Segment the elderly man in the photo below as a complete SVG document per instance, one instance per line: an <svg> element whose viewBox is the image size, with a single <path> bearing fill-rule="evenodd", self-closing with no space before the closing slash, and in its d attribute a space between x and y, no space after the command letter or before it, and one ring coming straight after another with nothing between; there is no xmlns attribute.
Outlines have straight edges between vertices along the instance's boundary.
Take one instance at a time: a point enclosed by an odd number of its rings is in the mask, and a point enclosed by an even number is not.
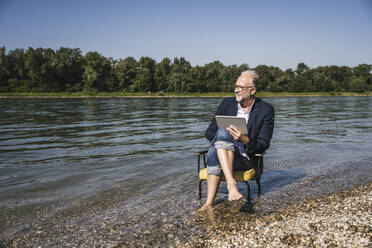
<svg viewBox="0 0 372 248"><path fill-rule="evenodd" d="M240 200L243 196L238 190L236 183L233 177L233 171L245 170L253 168L257 168L257 162L253 157L249 158L249 154L256 153L261 153L269 148L274 126L274 108L269 104L255 97L258 76L254 70L248 70L241 73L240 77L237 79L234 92L236 97L225 98L219 106L215 114L216 115L238 116L246 119L248 134L244 135L241 131L234 126L224 129L218 129L215 116L212 120L205 134L207 139L211 141L207 156L208 172L207 180L208 194L206 202L202 208L203 210L211 207L215 198L216 193L219 186L221 171L224 173L227 184L229 201L233 201Z"/></svg>

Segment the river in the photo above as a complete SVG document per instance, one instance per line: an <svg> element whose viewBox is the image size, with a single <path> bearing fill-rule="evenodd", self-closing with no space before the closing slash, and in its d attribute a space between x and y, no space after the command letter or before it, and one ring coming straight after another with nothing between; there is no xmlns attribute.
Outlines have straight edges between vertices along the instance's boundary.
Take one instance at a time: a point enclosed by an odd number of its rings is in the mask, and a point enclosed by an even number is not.
<svg viewBox="0 0 372 248"><path fill-rule="evenodd" d="M196 158L192 153L209 147L203 134L222 98L0 98L0 240L5 244L14 238L26 237L37 230L48 233L49 241L43 235L27 242L36 246L60 246L69 242L73 244L114 246L145 235L155 239L166 235L167 226L176 227L192 217L192 212L198 208L197 191ZM365 182L370 182L372 178L372 97L309 97L305 98L263 98L275 107L275 127L270 149L265 154L265 169L262 179L262 196L256 199L257 187L251 182L257 212L269 212L300 200L340 191ZM218 201L228 205L226 188L223 184L217 195ZM199 228L194 228L178 234L186 239ZM240 190L245 194L245 185L239 185Z"/></svg>

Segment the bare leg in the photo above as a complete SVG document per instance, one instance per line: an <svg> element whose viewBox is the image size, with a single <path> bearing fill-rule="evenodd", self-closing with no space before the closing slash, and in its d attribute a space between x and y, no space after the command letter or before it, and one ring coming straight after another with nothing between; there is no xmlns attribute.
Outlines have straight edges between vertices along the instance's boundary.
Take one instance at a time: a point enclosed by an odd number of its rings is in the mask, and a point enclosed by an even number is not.
<svg viewBox="0 0 372 248"><path fill-rule="evenodd" d="M207 175L207 183L208 193L206 202L202 207L200 210L204 210L212 207L218 187L219 187L220 177L215 175Z"/></svg>
<svg viewBox="0 0 372 248"><path fill-rule="evenodd" d="M217 154L223 171L225 176L228 188L229 194L228 198L230 202L231 201L239 200L244 197L243 196L238 190L237 185L236 187L236 182L233 177L233 169L234 153L231 151L224 149L219 149L221 148L217 149Z"/></svg>

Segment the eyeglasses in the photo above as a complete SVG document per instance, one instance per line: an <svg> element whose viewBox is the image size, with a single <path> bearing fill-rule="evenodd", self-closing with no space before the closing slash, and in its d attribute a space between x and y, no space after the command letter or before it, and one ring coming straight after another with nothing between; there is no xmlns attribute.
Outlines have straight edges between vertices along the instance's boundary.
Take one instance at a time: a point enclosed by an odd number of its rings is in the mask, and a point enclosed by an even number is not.
<svg viewBox="0 0 372 248"><path fill-rule="evenodd" d="M235 89L238 89L239 91L243 91L249 88L255 87L253 86L244 87L236 85L235 84Z"/></svg>

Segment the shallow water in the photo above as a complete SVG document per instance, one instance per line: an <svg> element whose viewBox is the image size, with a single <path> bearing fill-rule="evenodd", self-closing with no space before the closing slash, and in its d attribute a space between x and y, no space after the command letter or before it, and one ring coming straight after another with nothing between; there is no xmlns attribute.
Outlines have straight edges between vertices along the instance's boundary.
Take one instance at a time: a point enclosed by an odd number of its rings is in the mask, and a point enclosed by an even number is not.
<svg viewBox="0 0 372 248"><path fill-rule="evenodd" d="M45 246L58 245L68 241L83 244L110 244L115 245L130 241L138 236L152 239L175 240L166 234L166 230L177 228L195 217L191 212L199 206L196 193L197 180L195 151L207 149L208 143L203 134L221 98L167 98L151 99L109 98L103 99L86 98L82 99L0 99L0 239L7 240L31 233L40 226L53 233L56 238L49 242L41 237L31 243ZM265 155L265 170L262 180L263 194L259 199L255 198L255 213L266 213L305 198L336 192L372 180L372 114L371 97L326 97L321 98L268 98L264 99L275 107L275 128L271 146ZM232 209L227 202L227 192L223 183L218 195L217 207L223 216L226 207ZM194 232L202 232L204 226L180 232L186 237ZM252 183L252 196L257 193L256 186ZM245 192L245 187L240 185L241 192Z"/></svg>

